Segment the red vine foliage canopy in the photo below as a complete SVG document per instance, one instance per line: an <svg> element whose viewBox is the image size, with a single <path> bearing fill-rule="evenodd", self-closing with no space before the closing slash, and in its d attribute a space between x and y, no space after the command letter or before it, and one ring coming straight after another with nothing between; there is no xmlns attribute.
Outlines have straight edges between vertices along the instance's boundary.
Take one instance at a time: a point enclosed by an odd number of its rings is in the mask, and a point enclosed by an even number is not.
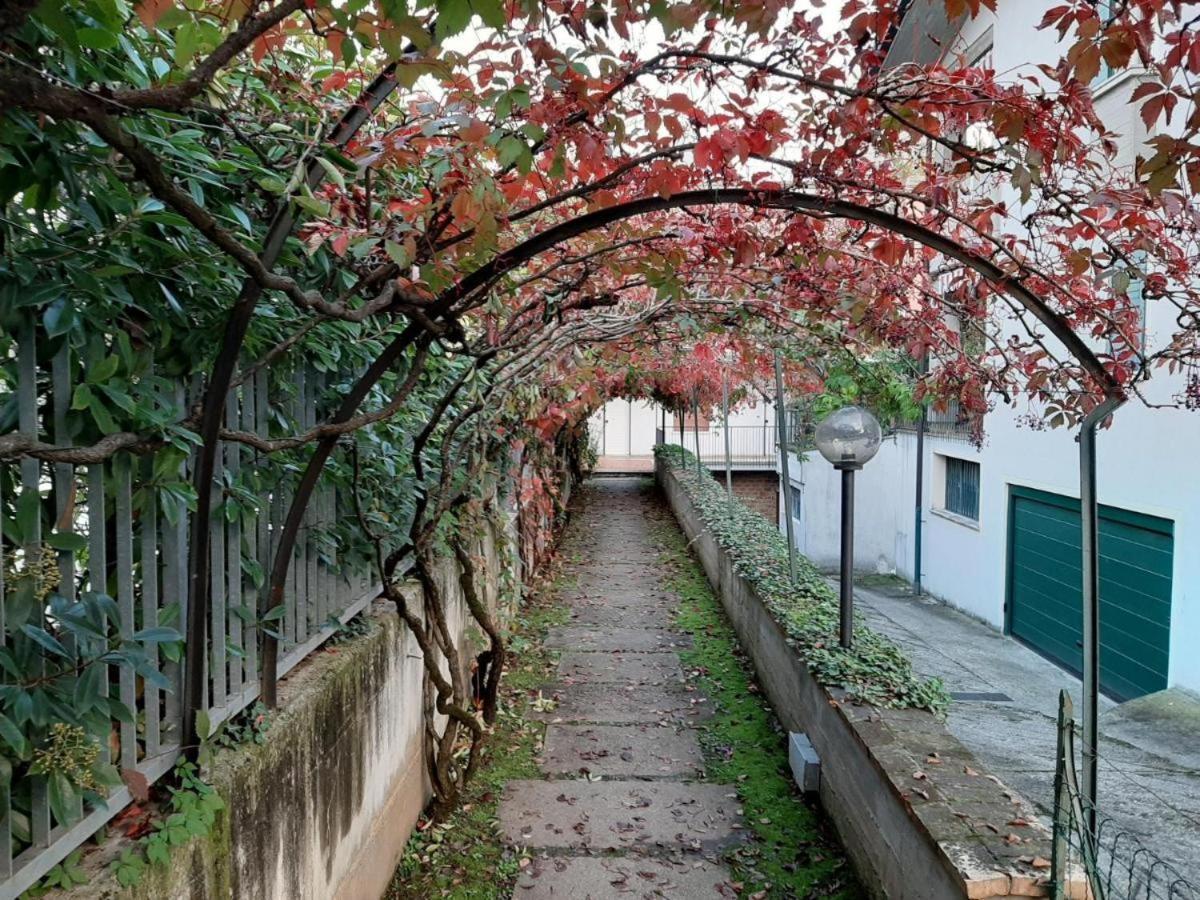
<svg viewBox="0 0 1200 900"><path fill-rule="evenodd" d="M548 386L580 367L579 412L615 393L645 392L677 398L715 390L713 357L734 344L745 381L765 380L770 347L797 339L868 357L883 346L936 360L922 388L979 415L996 398L1028 397L1044 417L1072 422L1105 395L1133 394L1158 370L1191 370L1197 354L1196 209L1189 192L1200 180L1194 76L1200 68L1200 46L1183 4L1154 0L1098 5L1086 0L1049 7L1040 26L1058 39L1059 55L1003 74L949 53L937 64L884 63L901 14L896 2L851 0L840 8L766 0L736 3L474 0L366 3L142 0L133 19L104 18L116 0L90 0L75 17L14 10L0 61L0 105L23 114L83 126L162 203L290 314L327 321L408 320L440 339L467 338L500 351L558 327L539 372ZM190 161L147 140L147 128L162 119L219 118L249 155L276 134L301 144L274 176L250 185L270 209L293 209L304 249L342 280L264 261L257 246L183 187ZM1140 71L1135 100L1154 135L1132 167L1116 165L1116 139L1095 114L1090 86L1100 65ZM18 23L31 14L77 56L97 60L87 71L20 44ZM159 55L153 69L136 76L112 61L133 38ZM1144 338L1132 287L1175 323ZM335 154L318 136L349 115L361 126ZM950 18L980 14L980 0L945 0ZM800 373L795 382L819 390L819 380Z"/></svg>

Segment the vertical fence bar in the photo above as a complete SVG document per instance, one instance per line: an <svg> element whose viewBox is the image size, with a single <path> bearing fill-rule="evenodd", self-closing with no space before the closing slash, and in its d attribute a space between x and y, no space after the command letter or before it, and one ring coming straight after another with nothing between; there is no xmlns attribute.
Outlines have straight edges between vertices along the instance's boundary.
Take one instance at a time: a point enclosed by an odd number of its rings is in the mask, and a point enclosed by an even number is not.
<svg viewBox="0 0 1200 900"><path fill-rule="evenodd" d="M242 526L243 518L240 509L233 517L225 516L226 528L227 611L228 643L228 696L237 697L241 691L244 654L242 627ZM230 485L237 485L240 480L242 445L232 441L225 444L225 465ZM226 395L226 421L231 428L236 428L241 420L241 412L238 389L232 389Z"/></svg>
<svg viewBox="0 0 1200 900"><path fill-rule="evenodd" d="M292 548L289 561L289 569L285 579L284 602L285 610L283 618L273 623L272 628L281 634L279 652L280 657L286 652L288 644L295 642L296 628L295 622L297 602L296 581L296 574L298 558L298 545L303 542L296 540L297 546ZM278 530L284 523L293 498L293 491L290 483L283 492L282 499L273 520L273 526L276 530L276 536L273 543L278 544ZM294 430L298 421L297 413L299 405L298 397L294 394L288 401L286 419L289 430ZM292 382L299 391L302 385L302 374L295 370L292 374Z"/></svg>
<svg viewBox="0 0 1200 900"><path fill-rule="evenodd" d="M9 797L0 807L0 877L6 879L12 876L12 838L11 793ZM6 589L4 576L5 558L3 541L0 539L0 647L7 644L7 628L4 611L6 607ZM0 467L0 509L3 509L4 485L5 487L4 467Z"/></svg>
<svg viewBox="0 0 1200 900"><path fill-rule="evenodd" d="M62 447L70 444L70 436L67 425L67 414L71 401L70 366L70 352L66 341L52 357L51 392L51 404L54 442ZM62 534L74 534L75 469L73 465L59 462L52 465L55 514L55 531ZM56 592L68 601L75 601L75 553L71 550L59 550L58 557L59 585ZM82 797L76 793L73 803L73 813L76 818L82 816ZM74 642L65 637L71 647Z"/></svg>
<svg viewBox="0 0 1200 900"><path fill-rule="evenodd" d="M36 333L33 317L25 316L19 328L18 349L18 425L21 433L36 438L38 434ZM30 531L22 535L26 566L39 558L42 550L42 537L40 492L41 468L39 461L31 457L22 457L20 464L21 486L20 503L31 494L38 506L37 513L29 523ZM51 828L51 820L46 779L39 777L31 780L32 798L30 815L32 844L36 847L48 847ZM44 624L44 613L40 609L35 613L36 625Z"/></svg>
<svg viewBox="0 0 1200 900"><path fill-rule="evenodd" d="M133 544L131 462L128 454L121 453L112 462L114 481L115 505L115 543L117 602L120 615L119 632L122 639L128 641L134 633L135 615L133 572ZM136 720L137 713L136 690L136 675L131 665L122 662L118 671L119 700L130 712L130 720L122 720L119 727L120 747L119 761L123 768L134 769L137 763Z"/></svg>
<svg viewBox="0 0 1200 900"><path fill-rule="evenodd" d="M71 401L71 392L69 365L69 350L65 342L52 359L52 409L54 442L64 447L71 442L67 426L67 415ZM73 465L66 463L55 463L53 467L55 500L56 530L61 533L74 533L75 474ZM59 564L60 580L57 593L69 600L75 600L75 555L72 550L59 551Z"/></svg>
<svg viewBox="0 0 1200 900"><path fill-rule="evenodd" d="M87 514L88 520L88 563L87 572L89 589L94 593L107 594L107 559L106 510L104 478L104 463L99 463L88 466ZM111 762L110 748L107 742L101 747L101 761ZM108 696L108 677L102 680L100 691L102 696ZM107 619L102 611L101 616L105 618L104 629L109 629Z"/></svg>
<svg viewBox="0 0 1200 900"><path fill-rule="evenodd" d="M142 492L142 501L139 513L140 543L142 628L158 627L160 598L158 549L159 539L157 497L153 488L154 468L153 457L145 457L140 466L143 483L147 486ZM162 691L147 679L143 681L145 759L149 760L159 756L161 743L161 717ZM157 642L149 642L144 647L150 665L161 672Z"/></svg>
<svg viewBox="0 0 1200 900"><path fill-rule="evenodd" d="M226 591L224 505L222 501L223 486L221 478L215 478L211 488L213 495L211 508L212 513L209 525L211 602L209 644L209 680L211 691L208 702L209 709L224 706L227 695L226 666Z"/></svg>
<svg viewBox="0 0 1200 900"><path fill-rule="evenodd" d="M162 533L163 605L177 604L178 609L177 623L181 632L187 620L187 548L188 516L185 509L176 507L173 517L164 513ZM176 662L169 662L164 673L174 688L165 697L165 715L167 728L174 732L174 741L166 739L169 746L175 743L183 743L184 739L181 733L181 699L183 687L183 666ZM173 387L172 404L180 415L185 411L187 398L184 385L180 382ZM186 478L186 463L180 466L180 478ZM157 508L158 500L156 496L152 501Z"/></svg>
<svg viewBox="0 0 1200 900"><path fill-rule="evenodd" d="M251 608L258 619L258 597L264 596L266 591L265 578L271 567L271 517L274 502L273 498L277 493L277 485L264 483L260 486L263 492L259 498L259 507L257 521L257 543L258 559L264 582L258 588L255 603ZM268 394L269 376L265 369L256 373L254 384L255 403L254 408L254 431L264 438L269 437L269 419L270 411ZM257 680L258 670L258 630L256 626L247 639L248 651L248 669L251 678Z"/></svg>
<svg viewBox="0 0 1200 900"><path fill-rule="evenodd" d="M305 597L304 603L305 609L306 638L320 629L322 623L319 609L317 579L318 551L317 542L321 486L318 482L317 491L310 504L310 508L305 518L304 539L302 543L305 547L305 573L304 577ZM316 424L316 412L315 407L319 390L319 375L310 369L306 378L306 401L303 406L305 431Z"/></svg>

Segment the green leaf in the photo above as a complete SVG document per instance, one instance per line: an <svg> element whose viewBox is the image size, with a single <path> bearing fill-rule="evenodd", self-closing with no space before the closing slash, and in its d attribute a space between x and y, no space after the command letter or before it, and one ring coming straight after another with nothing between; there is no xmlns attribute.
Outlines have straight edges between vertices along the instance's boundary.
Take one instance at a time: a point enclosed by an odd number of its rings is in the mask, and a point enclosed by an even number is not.
<svg viewBox="0 0 1200 900"><path fill-rule="evenodd" d="M346 183L342 172L334 163L322 156L315 159L325 172L327 177L341 189L346 191Z"/></svg>
<svg viewBox="0 0 1200 900"><path fill-rule="evenodd" d="M86 375L87 382L91 384L99 384L107 381L115 375L119 367L120 363L119 357L114 354L108 356L100 362L89 368Z"/></svg>
<svg viewBox="0 0 1200 900"><path fill-rule="evenodd" d="M118 46L118 34L100 28L86 27L76 30L76 37L82 46L95 50L108 50Z"/></svg>
<svg viewBox="0 0 1200 900"><path fill-rule="evenodd" d="M75 411L87 409L92 399L92 392L90 387L85 383L77 385L73 393L71 407Z"/></svg>
<svg viewBox="0 0 1200 900"><path fill-rule="evenodd" d="M56 337L66 333L71 328L75 321L75 313L73 305L66 297L60 297L47 306L43 314L43 323L49 336Z"/></svg>
<svg viewBox="0 0 1200 900"><path fill-rule="evenodd" d="M472 0L472 6L475 13L479 15L485 25L498 29L504 28L507 23L504 0Z"/></svg>
<svg viewBox="0 0 1200 900"><path fill-rule="evenodd" d="M172 628L160 627L150 627L136 632L132 637L133 640L145 643L155 643L180 641L183 639L179 632Z"/></svg>
<svg viewBox="0 0 1200 900"><path fill-rule="evenodd" d="M48 791L50 807L57 821L66 824L72 823L78 816L78 794L76 789L62 772L56 772L48 777Z"/></svg>
<svg viewBox="0 0 1200 900"><path fill-rule="evenodd" d="M55 532L46 537L46 543L55 549L70 552L77 552L83 550L88 545L86 536L70 532Z"/></svg>
<svg viewBox="0 0 1200 900"><path fill-rule="evenodd" d="M98 397L93 394L89 403L89 409L97 425L103 434L110 434L118 431L115 421L104 404Z"/></svg>
<svg viewBox="0 0 1200 900"><path fill-rule="evenodd" d="M28 740L18 727L4 714L0 713L0 736L20 759L27 759L30 755L30 746ZM11 764L8 768L9 773L11 777Z"/></svg>
<svg viewBox="0 0 1200 900"><path fill-rule="evenodd" d="M440 0L437 4L438 12L435 29L435 38L440 43L466 29L470 22L472 14L470 0Z"/></svg>
<svg viewBox="0 0 1200 900"><path fill-rule="evenodd" d="M212 735L212 727L210 718L207 710L199 710L196 715L195 728L197 738L202 742L207 740Z"/></svg>
<svg viewBox="0 0 1200 900"><path fill-rule="evenodd" d="M24 624L21 629L24 634L48 652L62 658L69 659L70 655L59 641L53 636L41 628L30 624Z"/></svg>

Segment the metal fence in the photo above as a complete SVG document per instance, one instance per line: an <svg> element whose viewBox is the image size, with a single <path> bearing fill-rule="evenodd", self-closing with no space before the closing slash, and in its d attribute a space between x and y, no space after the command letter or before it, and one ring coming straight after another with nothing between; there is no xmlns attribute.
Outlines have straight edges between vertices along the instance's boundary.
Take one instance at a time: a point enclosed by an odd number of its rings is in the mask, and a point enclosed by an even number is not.
<svg viewBox="0 0 1200 900"><path fill-rule="evenodd" d="M777 452L776 441L776 429L773 424L733 426L728 427L731 461L734 466L742 468L774 467ZM723 466L725 461L725 430L719 423L707 428L701 429L698 434L699 456L702 462L718 467ZM668 427L665 436L666 443L682 446L695 454L697 448L697 434L690 428Z"/></svg>
<svg viewBox="0 0 1200 900"><path fill-rule="evenodd" d="M962 416L957 401L951 401L943 411L931 407L926 409L925 432L927 436L963 440L970 440L972 435L969 422ZM918 419L912 419L893 423L892 429L896 431L915 432L918 427Z"/></svg>
<svg viewBox="0 0 1200 900"><path fill-rule="evenodd" d="M1076 761L1076 726L1070 694L1065 690L1060 693L1053 827L1052 880L1055 900L1200 900L1200 887L1148 846L1143 836L1133 833L1105 814L1099 805L1093 808L1080 790Z"/></svg>
<svg viewBox="0 0 1200 900"><path fill-rule="evenodd" d="M0 509L28 511L20 528L10 518L0 545L0 642L11 643L4 578L52 552L57 565L56 614L45 603L33 613L40 626L55 633L55 617L90 593L112 598L120 636L168 624L183 631L190 517L185 496L190 464L183 453L160 452L137 456L122 452L103 462L80 467L25 458L0 471ZM222 449L211 528L212 609L206 648L206 704L213 727L251 704L258 694L257 606L277 534L290 502L286 477L263 476L262 460L243 444L227 442ZM341 510L350 509L350 499L323 485L312 502L292 562L282 618L273 622L281 636L279 672L286 672L336 630L335 621L348 619L378 594L365 565L343 565L327 533ZM126 787L112 789L102 801L55 813L46 779L20 767L0 808L0 898L14 897L32 885L132 800ZM166 680L149 677L127 664L103 664L103 690L133 713L132 717L113 710L101 759L155 781L172 768L187 737L180 734L182 664L160 656L153 643L146 645L151 667ZM69 410L79 407L79 385L72 383L72 373L82 371L65 341L51 342L31 318L21 326L7 369L17 373L15 386L0 376L0 406L17 406L15 430L25 436L65 447L76 440L68 426ZM326 376L303 368L291 374L292 395L282 401L268 395L268 374L261 370L228 396L225 425L264 436L280 428L313 426ZM163 415L176 422L199 392L200 383L154 378ZM38 348L61 345L49 359L38 359Z"/></svg>

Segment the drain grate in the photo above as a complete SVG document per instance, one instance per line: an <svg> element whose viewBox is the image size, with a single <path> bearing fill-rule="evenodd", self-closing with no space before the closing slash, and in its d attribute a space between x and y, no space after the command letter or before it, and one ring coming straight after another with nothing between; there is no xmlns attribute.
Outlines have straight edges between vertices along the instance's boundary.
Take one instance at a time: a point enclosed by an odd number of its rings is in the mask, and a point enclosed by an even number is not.
<svg viewBox="0 0 1200 900"><path fill-rule="evenodd" d="M963 702L1013 702L1011 697L1003 693L999 692L961 691L953 691L948 693L952 700Z"/></svg>

